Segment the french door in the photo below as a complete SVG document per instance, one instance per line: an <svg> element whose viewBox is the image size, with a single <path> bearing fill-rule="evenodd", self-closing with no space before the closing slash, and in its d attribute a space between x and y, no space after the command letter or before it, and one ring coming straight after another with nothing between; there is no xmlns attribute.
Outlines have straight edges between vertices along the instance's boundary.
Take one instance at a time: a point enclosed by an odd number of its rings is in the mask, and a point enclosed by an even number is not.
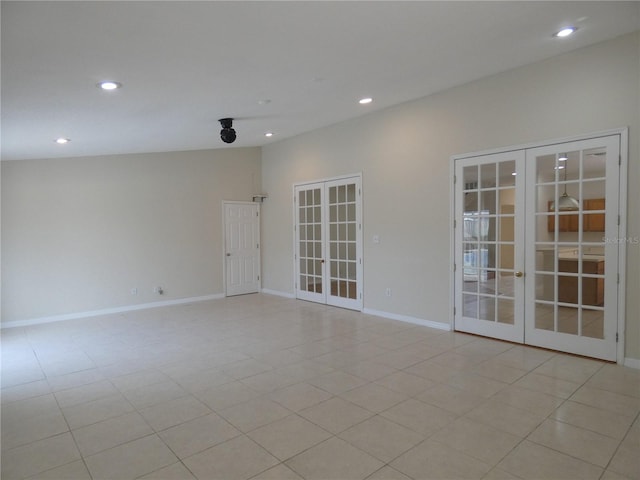
<svg viewBox="0 0 640 480"><path fill-rule="evenodd" d="M361 183L359 176L328 181L294 186L295 232L295 284L296 298L357 310L362 310L362 253L361 210Z"/></svg>
<svg viewBox="0 0 640 480"><path fill-rule="evenodd" d="M524 152L520 151L464 159L456 162L456 241L455 245L456 257L456 306L455 329L515 342L522 342L524 334L524 225L522 221L524 213Z"/></svg>
<svg viewBox="0 0 640 480"><path fill-rule="evenodd" d="M457 159L455 165L455 304L454 323L457 330L608 360L616 360L618 317L618 243L611 240L619 237L618 229L620 166L620 135L602 137L510 152Z"/></svg>

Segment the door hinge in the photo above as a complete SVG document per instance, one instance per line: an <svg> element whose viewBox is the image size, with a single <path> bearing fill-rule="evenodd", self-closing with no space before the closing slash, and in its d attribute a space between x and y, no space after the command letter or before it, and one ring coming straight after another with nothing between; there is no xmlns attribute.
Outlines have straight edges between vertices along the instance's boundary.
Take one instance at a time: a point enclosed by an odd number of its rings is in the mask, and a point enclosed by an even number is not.
<svg viewBox="0 0 640 480"><path fill-rule="evenodd" d="M455 229L457 226L457 222L455 219L453 222L453 228Z"/></svg>
<svg viewBox="0 0 640 480"><path fill-rule="evenodd" d="M260 276L258 274L257 278L258 282L260 280Z"/></svg>
<svg viewBox="0 0 640 480"><path fill-rule="evenodd" d="M620 275L618 272L617 277L617 284L620 284Z"/></svg>
<svg viewBox="0 0 640 480"><path fill-rule="evenodd" d="M453 269L454 273L455 272L457 268L457 266L454 262Z"/></svg>
<svg viewBox="0 0 640 480"><path fill-rule="evenodd" d="M360 257L359 262L360 266L362 264L362 260Z"/></svg>
<svg viewBox="0 0 640 480"><path fill-rule="evenodd" d="M359 293L359 298L362 299L362 292Z"/></svg>
<svg viewBox="0 0 640 480"><path fill-rule="evenodd" d="M359 230L362 230L362 224L359 224Z"/></svg>
<svg viewBox="0 0 640 480"><path fill-rule="evenodd" d="M258 217L259 216L259 212L256 212L256 216Z"/></svg>
<svg viewBox="0 0 640 480"><path fill-rule="evenodd" d="M619 335L617 331L616 333L616 343L618 343L619 339Z"/></svg>
<svg viewBox="0 0 640 480"><path fill-rule="evenodd" d="M620 226L621 221L621 217L619 214L617 220L617 225Z"/></svg>
<svg viewBox="0 0 640 480"><path fill-rule="evenodd" d="M259 249L259 244L256 244L256 249Z"/></svg>
<svg viewBox="0 0 640 480"><path fill-rule="evenodd" d="M619 165L621 165L621 155L619 155Z"/></svg>
<svg viewBox="0 0 640 480"><path fill-rule="evenodd" d="M456 307L454 306L453 309L453 313L455 317L456 314Z"/></svg>
<svg viewBox="0 0 640 480"><path fill-rule="evenodd" d="M457 180L457 178L455 174L453 177L453 183L456 184Z"/></svg>
<svg viewBox="0 0 640 480"><path fill-rule="evenodd" d="M359 187L358 191L358 195L361 196L361 190Z"/></svg>

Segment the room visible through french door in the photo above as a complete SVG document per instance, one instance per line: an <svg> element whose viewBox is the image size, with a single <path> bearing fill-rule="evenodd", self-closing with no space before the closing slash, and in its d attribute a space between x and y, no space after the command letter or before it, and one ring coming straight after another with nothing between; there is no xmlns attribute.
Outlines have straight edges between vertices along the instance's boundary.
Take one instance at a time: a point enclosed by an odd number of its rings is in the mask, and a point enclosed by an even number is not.
<svg viewBox="0 0 640 480"><path fill-rule="evenodd" d="M608 360L617 359L619 242L612 240L619 238L620 134L494 154L455 158L454 239L454 285L455 297L454 326L456 330Z"/></svg>
<svg viewBox="0 0 640 480"><path fill-rule="evenodd" d="M361 210L361 182L359 176L294 186L295 237L295 284L296 298L357 310L362 310L362 253Z"/></svg>

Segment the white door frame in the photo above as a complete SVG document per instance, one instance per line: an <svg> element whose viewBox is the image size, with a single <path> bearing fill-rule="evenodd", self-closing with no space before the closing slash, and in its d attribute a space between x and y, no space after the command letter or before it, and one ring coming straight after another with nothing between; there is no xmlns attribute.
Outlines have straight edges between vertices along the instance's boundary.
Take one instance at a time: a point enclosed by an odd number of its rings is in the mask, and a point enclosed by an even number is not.
<svg viewBox="0 0 640 480"><path fill-rule="evenodd" d="M626 307L626 274L627 228L627 205L628 195L627 178L629 149L628 136L628 127L621 128L549 140L462 154L457 154L450 157L450 200L449 204L450 228L450 268L449 289L450 294L449 303L449 319L450 327L454 329L455 313L455 300L456 296L454 267L455 263L456 241L455 231L453 227L456 218L455 203L455 171L456 161L470 157L502 153L519 150L524 150L614 135L620 135L620 147L618 191L618 210L619 216L618 237L609 241L616 241L618 248L618 262L617 269L619 276L617 296L617 329L618 333L617 342L617 363L625 364L625 329Z"/></svg>
<svg viewBox="0 0 640 480"><path fill-rule="evenodd" d="M258 280L257 281L257 289L254 291L245 293L257 293L261 291L261 286L262 282L261 277L261 264L260 213L260 204L255 202L239 201L232 201L222 200L222 229L223 233L222 252L223 276L224 293L225 297L230 295L228 289L228 271L227 262L229 254L227 247L227 230L226 205L250 205L255 206L258 214L256 218L257 226L257 247L256 258Z"/></svg>
<svg viewBox="0 0 640 480"><path fill-rule="evenodd" d="M292 187L293 211L293 260L294 298L298 298L361 311L363 310L363 299L364 293L363 270L364 260L363 256L362 213L362 172L309 181L294 183ZM331 293L327 289L326 280L329 263L325 262L326 269L323 278L323 294L324 300L320 299L320 294L305 292L307 294L299 297L298 282L298 233L296 229L299 214L296 195L297 189L303 187L324 186L328 184L354 179L358 188L356 202L358 225L356 232L357 280L357 301L349 300L344 303L338 298L328 302ZM328 212L324 211L322 232L328 232ZM322 238L323 258L327 258L326 251L328 243L326 238ZM323 210L329 210L325 207L327 201L325 197L323 206Z"/></svg>

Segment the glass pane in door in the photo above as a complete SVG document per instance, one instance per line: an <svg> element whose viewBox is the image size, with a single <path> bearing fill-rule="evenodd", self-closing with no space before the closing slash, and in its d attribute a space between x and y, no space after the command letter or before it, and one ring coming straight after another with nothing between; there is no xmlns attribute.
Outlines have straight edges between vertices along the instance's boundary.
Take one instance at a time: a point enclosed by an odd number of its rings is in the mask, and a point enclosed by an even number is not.
<svg viewBox="0 0 640 480"><path fill-rule="evenodd" d="M356 183L351 183L341 184L328 186L329 232L329 254L328 258L329 266L329 294L334 297L356 300L357 296L357 226Z"/></svg>
<svg viewBox="0 0 640 480"><path fill-rule="evenodd" d="M322 202L321 187L298 191L298 229L299 289L303 291L322 294L323 290L323 280L322 225Z"/></svg>
<svg viewBox="0 0 640 480"><path fill-rule="evenodd" d="M535 273L535 329L580 336L604 339L604 271L605 247L604 242L606 182L606 166L604 150L590 148L536 156L535 211L536 242Z"/></svg>

